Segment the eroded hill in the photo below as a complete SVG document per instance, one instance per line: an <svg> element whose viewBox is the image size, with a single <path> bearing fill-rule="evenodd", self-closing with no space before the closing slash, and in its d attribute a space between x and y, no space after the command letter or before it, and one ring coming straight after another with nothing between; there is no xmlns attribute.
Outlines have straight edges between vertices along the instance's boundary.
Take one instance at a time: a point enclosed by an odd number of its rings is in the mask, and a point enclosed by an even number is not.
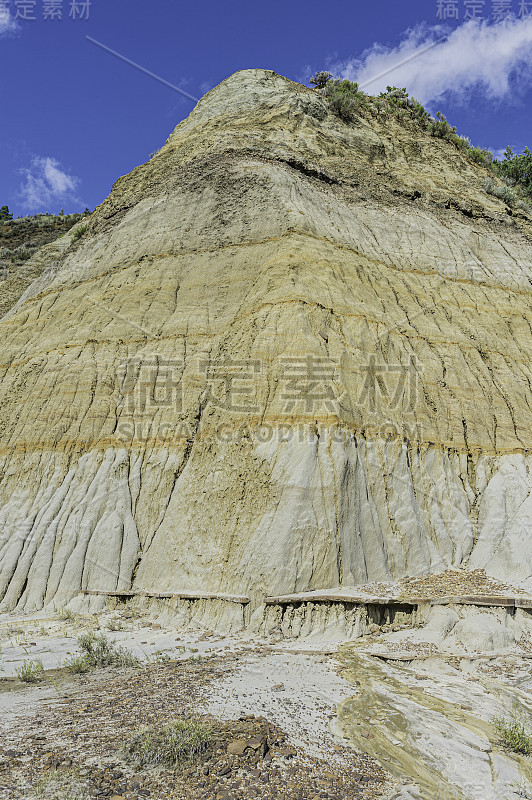
<svg viewBox="0 0 532 800"><path fill-rule="evenodd" d="M248 614L260 614L265 596L390 580L463 566L530 587L532 574L530 436L532 224L526 212L511 209L484 190L485 172L449 144L397 121L361 115L349 125L334 115L323 96L266 70L247 70L233 75L206 95L150 161L119 180L78 239L39 250L42 272L0 324L4 344L0 380L3 402L0 429L0 608L30 608L68 602L83 590L203 593L200 612L211 621L234 620L232 595L249 596Z"/></svg>

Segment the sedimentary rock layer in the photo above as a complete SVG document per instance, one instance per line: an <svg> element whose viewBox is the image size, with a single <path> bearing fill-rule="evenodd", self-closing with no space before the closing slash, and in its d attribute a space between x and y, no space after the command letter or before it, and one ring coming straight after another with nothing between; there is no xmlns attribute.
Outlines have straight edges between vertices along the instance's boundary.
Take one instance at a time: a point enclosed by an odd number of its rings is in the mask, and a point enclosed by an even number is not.
<svg viewBox="0 0 532 800"><path fill-rule="evenodd" d="M250 595L254 608L267 596L443 571L448 566L484 567L493 576L532 585L530 439L532 224L524 212L513 213L483 190L485 172L447 143L395 121L363 117L349 126L334 116L318 93L268 71L250 70L233 75L205 96L149 162L118 181L109 197L91 216L88 231L68 246L50 251L48 266L1 322L0 527L0 609L65 603L82 590L197 590Z"/></svg>

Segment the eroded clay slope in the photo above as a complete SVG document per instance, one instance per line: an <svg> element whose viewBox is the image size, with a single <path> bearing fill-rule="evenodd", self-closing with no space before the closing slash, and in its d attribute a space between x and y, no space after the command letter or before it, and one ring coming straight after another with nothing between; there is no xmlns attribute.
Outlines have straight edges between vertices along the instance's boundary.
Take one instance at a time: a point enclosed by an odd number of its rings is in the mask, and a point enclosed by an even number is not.
<svg viewBox="0 0 532 800"><path fill-rule="evenodd" d="M109 197L92 215L86 235L50 257L50 264L0 323L2 337L0 454L0 609L31 608L66 602L83 589L248 592L255 607L266 595L354 584L465 565L532 586L530 431L532 224L523 212L511 214L502 202L482 191L485 173L448 143L394 122L362 117L349 126L334 116L318 93L265 70L235 73L203 98L155 157L118 181Z"/></svg>

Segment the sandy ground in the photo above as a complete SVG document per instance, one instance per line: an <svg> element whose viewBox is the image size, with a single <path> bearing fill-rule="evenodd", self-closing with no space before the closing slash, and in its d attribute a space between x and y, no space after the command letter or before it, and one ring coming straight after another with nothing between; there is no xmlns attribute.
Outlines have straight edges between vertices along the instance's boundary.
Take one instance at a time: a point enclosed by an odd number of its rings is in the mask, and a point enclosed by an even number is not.
<svg viewBox="0 0 532 800"><path fill-rule="evenodd" d="M425 627L387 626L350 644L220 635L207 631L174 629L129 608L90 617L71 615L0 616L0 733L0 799L5 800L88 800L93 797L219 800L244 800L255 797L294 800L338 800L379 797L400 800L532 800L531 759L508 751L497 738L492 717L510 715L515 702L526 716L532 717L532 680L527 619L507 621L503 611L466 611L467 616L457 623L450 610L439 608ZM216 731L216 749L209 761L182 772L137 769L124 761L121 745L141 728L191 716L207 719ZM98 670L81 676L65 673L64 661L77 652L76 636L96 628L140 658L140 668ZM43 681L27 685L16 676L24 662L40 660L45 668ZM245 741L261 742L258 751L249 746L242 755L233 755L231 747Z"/></svg>
<svg viewBox="0 0 532 800"><path fill-rule="evenodd" d="M31 618L0 617L2 644L0 695L2 746L0 753L0 798L48 798L84 800L91 797L159 798L212 798L283 797L304 800L316 798L373 797L389 796L394 784L374 759L354 750L342 737L331 734L330 725L338 703L348 698L353 687L336 674L335 646L288 644L283 641L260 641L234 636L226 637L203 631L180 631L128 612L84 618L36 615ZM215 755L207 776L201 773L169 778L157 771L139 775L125 767L113 745L148 724L158 724L193 714L211 720L225 720L228 727L222 729L223 751ZM108 637L141 658L142 667L132 670L100 670L80 676L67 675L61 665L77 651L75 637L98 626ZM231 761L226 749L243 724L251 725L260 738L266 725L269 752L250 768L241 758ZM26 685L16 676L23 663L40 659L45 669L43 681ZM76 772L75 787L63 783L74 768ZM116 771L123 773L114 783L105 784ZM154 711L154 685L159 699ZM35 750L35 743L43 741L42 750ZM230 767L228 775L217 774Z"/></svg>

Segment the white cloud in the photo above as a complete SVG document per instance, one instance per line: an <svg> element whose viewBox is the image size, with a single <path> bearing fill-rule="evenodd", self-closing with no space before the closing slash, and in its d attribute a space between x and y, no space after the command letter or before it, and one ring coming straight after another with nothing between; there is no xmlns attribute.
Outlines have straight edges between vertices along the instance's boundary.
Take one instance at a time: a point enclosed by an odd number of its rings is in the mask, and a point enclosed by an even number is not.
<svg viewBox="0 0 532 800"><path fill-rule="evenodd" d="M215 84L211 81L203 81L200 85L200 97L202 96L211 90Z"/></svg>
<svg viewBox="0 0 532 800"><path fill-rule="evenodd" d="M522 20L512 19L492 25L482 22L470 21L453 30L442 42L444 30L440 27L419 26L406 32L405 37L397 47L389 48L377 43L363 53L361 57L335 65L335 73L358 82L364 90L371 94L377 94L389 85L406 87L409 93L423 103L439 100L446 94L453 95L454 99L466 101L474 90L494 100L509 99L516 86L523 86L532 74L532 16Z"/></svg>
<svg viewBox="0 0 532 800"><path fill-rule="evenodd" d="M81 202L75 193L80 180L64 171L58 161L51 157L45 157L33 156L30 168L21 169L24 179L20 189L20 196L23 204L27 210L34 211L39 209L47 211L53 210L52 206L58 203L68 201Z"/></svg>
<svg viewBox="0 0 532 800"><path fill-rule="evenodd" d="M504 160L504 154L507 147L488 147L487 149L493 153L493 158L499 161ZM519 148L515 146L511 148L515 151L513 152L518 152Z"/></svg>
<svg viewBox="0 0 532 800"><path fill-rule="evenodd" d="M18 27L13 18L9 7L4 6L0 5L0 36L16 31Z"/></svg>

